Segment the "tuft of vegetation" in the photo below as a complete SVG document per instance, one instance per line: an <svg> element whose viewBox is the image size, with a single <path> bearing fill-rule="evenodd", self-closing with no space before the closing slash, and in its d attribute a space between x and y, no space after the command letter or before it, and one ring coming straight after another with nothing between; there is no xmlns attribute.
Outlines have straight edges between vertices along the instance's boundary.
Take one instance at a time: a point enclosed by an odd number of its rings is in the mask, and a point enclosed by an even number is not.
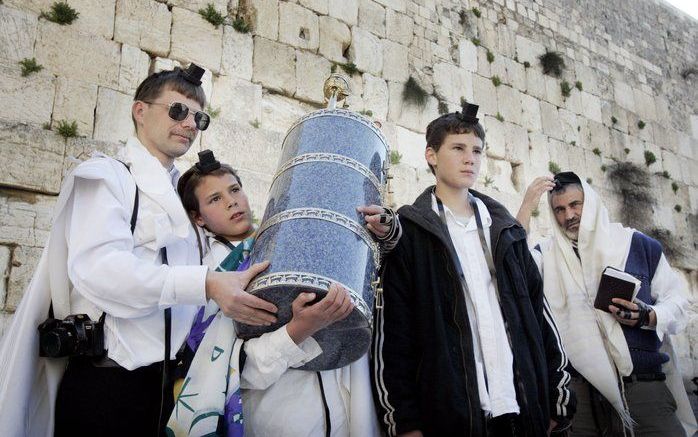
<svg viewBox="0 0 698 437"><path fill-rule="evenodd" d="M619 192L623 208L621 210L621 221L627 226L631 226L640 229L647 229L652 222L652 209L656 202L652 195L653 191L651 188L650 175L648 171L630 162L620 162L612 165L609 174L609 178L615 190Z"/></svg>
<svg viewBox="0 0 698 437"><path fill-rule="evenodd" d="M493 185L494 181L495 180L488 175L486 175L484 179L483 184L485 187L489 187Z"/></svg>
<svg viewBox="0 0 698 437"><path fill-rule="evenodd" d="M459 23L460 25L465 27L468 22L467 13L467 11L465 10L461 10L458 15L459 15Z"/></svg>
<svg viewBox="0 0 698 437"><path fill-rule="evenodd" d="M212 24L216 29L225 22L225 17L215 9L214 4L208 2L206 8L199 9L198 14L205 20Z"/></svg>
<svg viewBox="0 0 698 437"><path fill-rule="evenodd" d="M21 76L26 77L33 73L41 71L43 68L43 66L37 63L35 58L25 58L19 62L22 69Z"/></svg>
<svg viewBox="0 0 698 437"><path fill-rule="evenodd" d="M79 17L80 13L73 9L66 1L59 1L53 3L49 12L42 11L39 17L61 25L69 25Z"/></svg>
<svg viewBox="0 0 698 437"><path fill-rule="evenodd" d="M646 124L643 120L639 120L637 124L638 128L642 130L646 125Z"/></svg>
<svg viewBox="0 0 698 437"><path fill-rule="evenodd" d="M595 147L592 151L595 155L600 156L601 156L601 150L597 147L596 149Z"/></svg>
<svg viewBox="0 0 698 437"><path fill-rule="evenodd" d="M409 104L413 104L421 108L422 108L426 105L428 94L411 75L403 87L402 97L405 102Z"/></svg>
<svg viewBox="0 0 698 437"><path fill-rule="evenodd" d="M389 157L391 165L396 165L400 163L402 156L400 152L396 150L392 150L391 149Z"/></svg>
<svg viewBox="0 0 698 437"><path fill-rule="evenodd" d="M261 125L260 121L257 119L253 120L255 121L250 121L250 125L255 128L259 128Z"/></svg>
<svg viewBox="0 0 698 437"><path fill-rule="evenodd" d="M213 108L212 106L208 105L207 104L206 111L212 119L213 119L217 118L220 114L221 112L221 108Z"/></svg>
<svg viewBox="0 0 698 437"><path fill-rule="evenodd" d="M491 80L494 86L497 87L501 85L501 78L500 80L499 76L495 75L496 76L492 76Z"/></svg>
<svg viewBox="0 0 698 437"><path fill-rule="evenodd" d="M575 146L576 146L576 142L577 141L573 140L571 142L570 140L570 145Z"/></svg>
<svg viewBox="0 0 698 437"><path fill-rule="evenodd" d="M646 150L644 153L644 157L646 166L648 167L650 166L657 161L655 154L653 152Z"/></svg>
<svg viewBox="0 0 698 437"><path fill-rule="evenodd" d="M556 162L552 161L549 161L548 169L552 174L556 174L561 172L561 170L559 166Z"/></svg>
<svg viewBox="0 0 698 437"><path fill-rule="evenodd" d="M612 124L615 125L617 122L618 121L616 117L614 116L612 116L611 119Z"/></svg>
<svg viewBox="0 0 698 437"><path fill-rule="evenodd" d="M544 74L552 76L559 78L565 68L564 60L560 54L560 53L553 51L547 51L546 49L546 53L539 56L539 60Z"/></svg>
<svg viewBox="0 0 698 437"><path fill-rule="evenodd" d="M371 117L373 116L373 112L370 110L361 110L363 111L359 111L359 114L369 117Z"/></svg>
<svg viewBox="0 0 698 437"><path fill-rule="evenodd" d="M356 65L352 62L346 62L348 63L339 64L339 65L348 75L352 76L355 74L359 72L359 71Z"/></svg>
<svg viewBox="0 0 698 437"><path fill-rule="evenodd" d="M441 115L447 114L449 111L449 110L448 106L446 102L442 100L439 100L438 103L438 113Z"/></svg>
<svg viewBox="0 0 698 437"><path fill-rule="evenodd" d="M480 46L481 44L481 43L480 39L473 37L472 39L471 37L471 42L476 46Z"/></svg>
<svg viewBox="0 0 698 437"><path fill-rule="evenodd" d="M58 134L67 139L68 138L77 137L78 131L77 133L78 127L76 121L69 122L65 120L62 120L57 123L57 130Z"/></svg>
<svg viewBox="0 0 698 437"><path fill-rule="evenodd" d="M682 206L678 204L677 204L674 206L674 210L679 213L682 211Z"/></svg>
<svg viewBox="0 0 698 437"><path fill-rule="evenodd" d="M630 149L626 147L625 149L624 147L624 151L626 155L630 153Z"/></svg>
<svg viewBox="0 0 698 437"><path fill-rule="evenodd" d="M525 69L531 68L530 67L531 65L529 61L524 61L523 65Z"/></svg>
<svg viewBox="0 0 698 437"><path fill-rule="evenodd" d="M608 169L606 165L604 163L602 166L601 164L600 170L605 173L607 170Z"/></svg>
<svg viewBox="0 0 698 437"><path fill-rule="evenodd" d="M251 29L250 25L242 15L237 15L231 24L232 26L237 32L242 33L249 33Z"/></svg>
<svg viewBox="0 0 698 437"><path fill-rule="evenodd" d="M45 122L42 126L43 129L46 130L51 130L51 124L49 122Z"/></svg>
<svg viewBox="0 0 698 437"><path fill-rule="evenodd" d="M593 181L592 178L588 177L586 180L587 184L591 185Z"/></svg>
<svg viewBox="0 0 698 437"><path fill-rule="evenodd" d="M673 189L674 194L676 194L679 188L679 186L677 182L673 181L671 185L672 191Z"/></svg>
<svg viewBox="0 0 698 437"><path fill-rule="evenodd" d="M331 73L335 73L337 70L337 63L333 63L331 66Z"/></svg>
<svg viewBox="0 0 698 437"><path fill-rule="evenodd" d="M670 173L666 170L665 170L661 173L664 178L669 179L671 178Z"/></svg>
<svg viewBox="0 0 698 437"><path fill-rule="evenodd" d="M575 84L575 88L577 88L580 92L584 90L583 89L582 82L580 81L576 81Z"/></svg>
<svg viewBox="0 0 698 437"><path fill-rule="evenodd" d="M499 122L503 122L504 121L504 117L498 112L495 117Z"/></svg>
<svg viewBox="0 0 698 437"><path fill-rule="evenodd" d="M488 63L490 63L490 64L494 62L495 56L488 48L486 55Z"/></svg>
<svg viewBox="0 0 698 437"><path fill-rule="evenodd" d="M561 93L563 97L569 97L571 93L571 88L570 84L566 81L563 80L560 85L561 89Z"/></svg>
<svg viewBox="0 0 698 437"><path fill-rule="evenodd" d="M478 18L482 17L481 16L481 12L478 8L474 7L472 9L473 14Z"/></svg>
<svg viewBox="0 0 698 437"><path fill-rule="evenodd" d="M538 206L531 211L531 216L535 218L539 217L540 213Z"/></svg>

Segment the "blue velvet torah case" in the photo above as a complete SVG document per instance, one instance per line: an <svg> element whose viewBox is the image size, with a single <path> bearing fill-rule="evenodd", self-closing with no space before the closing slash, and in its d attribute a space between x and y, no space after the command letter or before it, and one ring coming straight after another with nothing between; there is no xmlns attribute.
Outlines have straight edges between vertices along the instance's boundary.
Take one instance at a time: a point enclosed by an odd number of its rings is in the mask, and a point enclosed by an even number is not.
<svg viewBox="0 0 698 437"><path fill-rule="evenodd" d="M303 291L315 292L320 299L325 296L331 282L337 282L349 290L355 307L348 317L316 333L313 337L324 353L299 368L307 370L328 370L342 367L358 359L366 353L370 345L375 280L379 266L379 248L356 209L360 205L381 204L386 180L387 141L370 119L344 109L325 109L310 113L298 120L290 129L283 142L281 158L272 183L264 215L251 256L251 263L270 260L271 266L255 278L248 287L249 292L275 304L279 308L277 324L266 327L257 327L236 323L238 335L243 338L252 338L277 329L289 322L292 316L291 303Z"/></svg>

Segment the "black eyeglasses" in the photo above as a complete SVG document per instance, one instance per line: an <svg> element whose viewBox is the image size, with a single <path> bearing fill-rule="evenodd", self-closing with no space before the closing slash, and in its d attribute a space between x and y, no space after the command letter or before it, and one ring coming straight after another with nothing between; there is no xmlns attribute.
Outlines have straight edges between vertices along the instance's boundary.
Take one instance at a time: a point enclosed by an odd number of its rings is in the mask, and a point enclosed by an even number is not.
<svg viewBox="0 0 698 437"><path fill-rule="evenodd" d="M169 108L168 114L170 118L176 121L182 121L186 119L191 109L183 103L179 102L173 102L169 104L144 101L144 103L165 106ZM210 123L210 116L204 112L200 111L193 111L195 124L198 130L203 131L207 129Z"/></svg>

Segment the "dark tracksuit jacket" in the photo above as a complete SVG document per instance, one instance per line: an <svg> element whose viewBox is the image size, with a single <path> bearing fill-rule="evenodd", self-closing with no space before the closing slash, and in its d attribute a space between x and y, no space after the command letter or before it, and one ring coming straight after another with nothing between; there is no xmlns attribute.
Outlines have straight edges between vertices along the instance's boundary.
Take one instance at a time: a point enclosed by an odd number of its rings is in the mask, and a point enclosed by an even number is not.
<svg viewBox="0 0 698 437"><path fill-rule="evenodd" d="M383 307L376 308L371 366L374 393L380 421L390 436L421 429L425 436L484 436L486 432L478 392L471 331L464 295L455 265L458 261L439 217L432 209L431 186L421 194L412 205L402 207L399 211L403 234L395 249L386 258L383 273ZM515 385L523 429L526 436L542 436L546 434L550 418L569 419L574 412L575 396L568 390L569 374L564 370L567 362L556 327L544 300L542 280L527 245L525 231L500 203L482 194L470 191L486 205L492 219L491 240L503 315L513 347Z"/></svg>

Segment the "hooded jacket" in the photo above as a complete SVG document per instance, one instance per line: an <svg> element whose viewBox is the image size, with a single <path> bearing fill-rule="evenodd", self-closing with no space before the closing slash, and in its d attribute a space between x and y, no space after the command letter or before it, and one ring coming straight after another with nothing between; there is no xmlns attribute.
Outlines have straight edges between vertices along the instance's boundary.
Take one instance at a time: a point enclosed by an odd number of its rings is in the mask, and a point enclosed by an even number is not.
<svg viewBox="0 0 698 437"><path fill-rule="evenodd" d="M383 273L383 305L376 308L372 364L373 386L380 420L390 436L420 429L424 435L454 435L479 436L486 435L484 416L479 401L471 331L465 301L455 263L459 262L439 217L431 208L431 186L421 194L411 206L405 206L398 210L404 233L393 252L387 257ZM564 370L567 362L557 330L544 298L541 277L527 246L525 231L500 203L471 189L472 194L485 204L492 218L491 241L503 316L512 345L515 384L523 431L528 436L545 436L551 419L566 423L574 412L575 397L568 389L569 374Z"/></svg>

